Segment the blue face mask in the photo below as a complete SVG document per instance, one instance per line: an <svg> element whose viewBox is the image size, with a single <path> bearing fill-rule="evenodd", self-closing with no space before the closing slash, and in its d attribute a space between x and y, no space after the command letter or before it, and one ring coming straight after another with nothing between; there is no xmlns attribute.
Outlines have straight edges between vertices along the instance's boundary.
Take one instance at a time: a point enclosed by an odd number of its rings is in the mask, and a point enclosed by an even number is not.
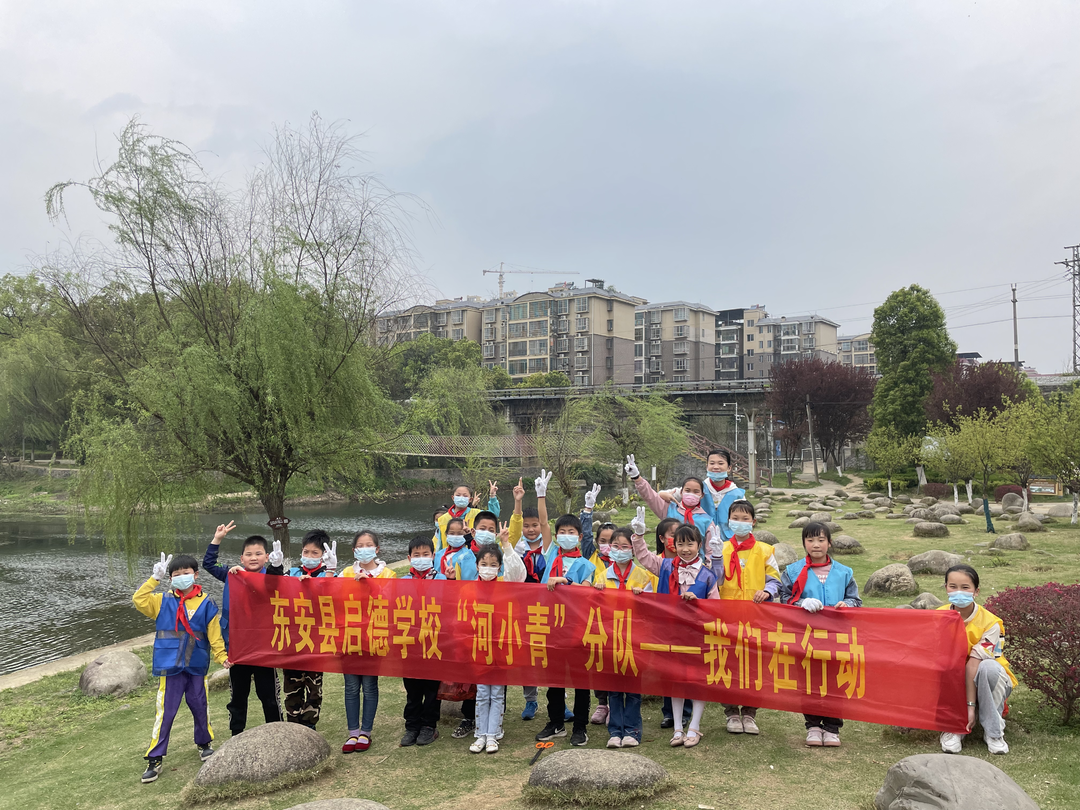
<svg viewBox="0 0 1080 810"><path fill-rule="evenodd" d="M447 535L446 540L449 545L454 548L459 548L463 546L466 538L462 535Z"/></svg>
<svg viewBox="0 0 1080 810"><path fill-rule="evenodd" d="M959 608L963 608L971 605L974 601L974 597L972 593L963 591L953 591L948 594L948 599L951 604Z"/></svg>
<svg viewBox="0 0 1080 810"><path fill-rule="evenodd" d="M488 530L478 530L473 534L478 545L494 544L497 538L495 533Z"/></svg>
<svg viewBox="0 0 1080 810"><path fill-rule="evenodd" d="M609 558L615 563L622 565L624 565L632 559L633 554L632 550L626 549L611 549L609 553Z"/></svg>
<svg viewBox="0 0 1080 810"><path fill-rule="evenodd" d="M466 508L469 504L469 496L454 496L453 501L456 507L461 508Z"/></svg>
<svg viewBox="0 0 1080 810"><path fill-rule="evenodd" d="M709 471L707 475L710 481L716 482L725 481L728 477L728 472L724 471L722 472Z"/></svg>
<svg viewBox="0 0 1080 810"><path fill-rule="evenodd" d="M171 582L173 588L180 591L185 591L189 589L194 585L195 579L194 574L173 575Z"/></svg>
<svg viewBox="0 0 1080 810"><path fill-rule="evenodd" d="M410 559L410 564L412 568L419 572L424 572L430 570L434 564L434 559L430 557L415 557Z"/></svg>
<svg viewBox="0 0 1080 810"><path fill-rule="evenodd" d="M734 534L738 537L742 538L747 536L752 532L753 524L749 522L739 521L729 521L729 525Z"/></svg>
<svg viewBox="0 0 1080 810"><path fill-rule="evenodd" d="M560 534L556 536L556 541L560 548L567 551L572 550L579 545L580 539L577 535Z"/></svg>
<svg viewBox="0 0 1080 810"><path fill-rule="evenodd" d="M354 558L361 563L370 563L376 559L378 552L377 548L367 547L359 547L354 549Z"/></svg>
<svg viewBox="0 0 1080 810"><path fill-rule="evenodd" d="M303 568L311 570L318 568L322 563L321 557L312 558L302 556L300 561Z"/></svg>

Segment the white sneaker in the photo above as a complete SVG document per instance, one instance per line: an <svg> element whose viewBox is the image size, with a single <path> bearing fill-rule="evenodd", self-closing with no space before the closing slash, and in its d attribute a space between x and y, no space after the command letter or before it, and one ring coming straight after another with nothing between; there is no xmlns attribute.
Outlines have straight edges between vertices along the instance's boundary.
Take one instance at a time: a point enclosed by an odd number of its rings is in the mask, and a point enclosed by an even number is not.
<svg viewBox="0 0 1080 810"><path fill-rule="evenodd" d="M739 715L731 715L727 717L726 724L726 728L729 733L744 733L743 718Z"/></svg>
<svg viewBox="0 0 1080 810"><path fill-rule="evenodd" d="M608 748L622 748L622 740L620 736L610 736L606 746Z"/></svg>
<svg viewBox="0 0 1080 810"><path fill-rule="evenodd" d="M487 738L485 734L477 737L469 749L471 753L480 753L484 751L487 743Z"/></svg>
<svg viewBox="0 0 1080 810"><path fill-rule="evenodd" d="M992 738L986 737L985 740L991 754L1007 754L1009 751L1009 747L1003 737L999 738Z"/></svg>
<svg viewBox="0 0 1080 810"><path fill-rule="evenodd" d="M963 735L947 732L940 734L940 743L943 752L957 754L961 753Z"/></svg>
<svg viewBox="0 0 1080 810"><path fill-rule="evenodd" d="M745 715L741 717L743 731L747 734L754 735L758 735L760 731L755 719L755 718Z"/></svg>
<svg viewBox="0 0 1080 810"><path fill-rule="evenodd" d="M636 747L640 745L639 741L635 737L631 736L624 736L621 741L621 747L625 748Z"/></svg>
<svg viewBox="0 0 1080 810"><path fill-rule="evenodd" d="M497 753L499 749L499 744L495 736L488 736L485 750L489 754Z"/></svg>

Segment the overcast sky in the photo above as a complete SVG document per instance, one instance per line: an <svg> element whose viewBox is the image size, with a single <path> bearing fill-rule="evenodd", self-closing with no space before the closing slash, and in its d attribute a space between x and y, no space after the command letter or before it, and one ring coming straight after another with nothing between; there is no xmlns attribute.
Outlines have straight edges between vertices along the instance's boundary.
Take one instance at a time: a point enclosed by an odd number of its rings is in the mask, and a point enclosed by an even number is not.
<svg viewBox="0 0 1080 810"><path fill-rule="evenodd" d="M115 134L135 113L159 133L205 151L239 183L275 123L303 123L313 110L362 134L371 167L394 189L417 194L438 218L419 223L414 236L422 270L445 297L495 292L495 279L480 272L501 262L580 276L507 276L507 287L521 291L594 276L650 300L690 299L718 309L761 303L775 316L815 311L840 323L843 334L870 330L873 307L896 288L920 282L939 296L958 347L993 359L1013 357L1008 283L1019 282L1021 358L1046 373L1071 366L1071 298L1059 261L1080 238L1080 5L1071 0L770 2L469 2L193 2L0 0L0 264L5 272L26 272L28 259L62 237L44 216L43 193L56 180L89 177L96 156L111 157ZM73 208L72 230L92 232L100 221L86 206Z"/></svg>

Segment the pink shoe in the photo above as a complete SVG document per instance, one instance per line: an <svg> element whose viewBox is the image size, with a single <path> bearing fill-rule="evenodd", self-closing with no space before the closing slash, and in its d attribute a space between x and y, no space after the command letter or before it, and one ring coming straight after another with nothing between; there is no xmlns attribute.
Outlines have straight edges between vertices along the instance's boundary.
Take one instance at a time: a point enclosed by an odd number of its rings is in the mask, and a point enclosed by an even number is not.
<svg viewBox="0 0 1080 810"><path fill-rule="evenodd" d="M604 705L599 705L590 718L590 724L599 725L606 725L609 712L608 706Z"/></svg>

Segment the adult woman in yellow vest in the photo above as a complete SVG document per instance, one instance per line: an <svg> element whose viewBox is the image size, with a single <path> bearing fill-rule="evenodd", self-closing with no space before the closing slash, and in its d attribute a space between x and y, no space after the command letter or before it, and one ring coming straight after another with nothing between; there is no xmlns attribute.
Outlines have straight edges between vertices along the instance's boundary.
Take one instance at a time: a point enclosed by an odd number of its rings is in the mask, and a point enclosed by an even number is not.
<svg viewBox="0 0 1080 810"><path fill-rule="evenodd" d="M972 730L977 714L984 731L984 738L991 754L1006 754L1010 750L1003 737L1005 702L1018 682L1002 652L1004 629L1002 621L975 601L979 593L979 576L973 567L961 564L949 568L945 576L946 591L950 603L937 609L956 611L964 619L969 647L965 668L968 720L967 732ZM947 753L961 753L963 735L944 731L940 737L941 749Z"/></svg>

